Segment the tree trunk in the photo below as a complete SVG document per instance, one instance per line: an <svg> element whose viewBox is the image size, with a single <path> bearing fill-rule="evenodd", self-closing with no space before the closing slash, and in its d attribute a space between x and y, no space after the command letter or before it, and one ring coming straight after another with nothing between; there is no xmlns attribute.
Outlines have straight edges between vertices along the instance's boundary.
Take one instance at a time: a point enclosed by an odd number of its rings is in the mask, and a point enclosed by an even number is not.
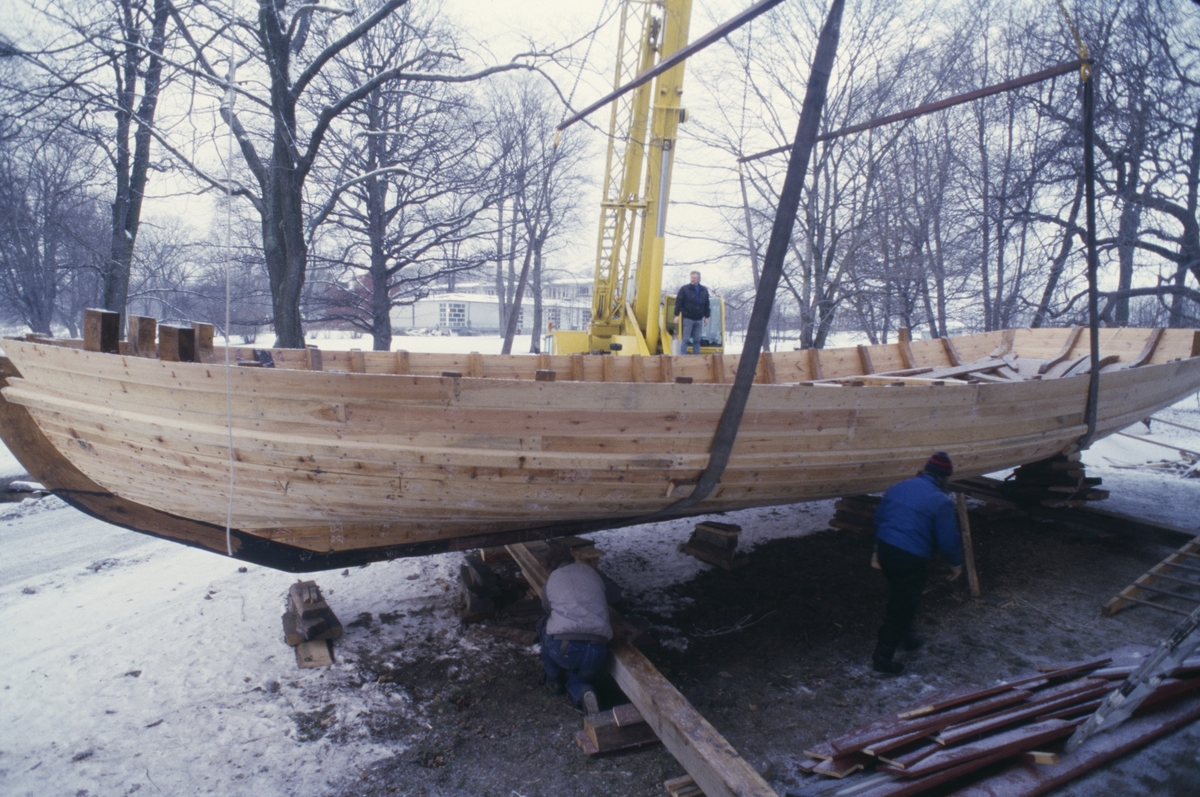
<svg viewBox="0 0 1200 797"><path fill-rule="evenodd" d="M151 136L161 81L166 24L169 14L169 6L166 0L155 0L150 43L140 47L140 33L133 19L132 0L120 0L118 11L127 46L122 56L116 104L117 127L115 145L115 195L112 205L112 229L109 259L103 277L103 301L105 309L121 313L120 334L124 336L124 322L134 247L139 227L143 199L148 179ZM140 62L147 58L140 105L134 109ZM136 122L132 154L130 150L130 132Z"/></svg>

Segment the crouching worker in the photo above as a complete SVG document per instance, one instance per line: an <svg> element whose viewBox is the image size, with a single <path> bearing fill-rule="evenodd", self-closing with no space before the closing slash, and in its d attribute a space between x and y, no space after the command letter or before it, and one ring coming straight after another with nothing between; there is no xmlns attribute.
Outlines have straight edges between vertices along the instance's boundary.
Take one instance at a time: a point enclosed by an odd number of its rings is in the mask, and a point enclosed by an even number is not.
<svg viewBox="0 0 1200 797"><path fill-rule="evenodd" d="M573 561L570 552L562 546L551 543L547 568L550 572L542 593L543 606L550 615L539 622L538 633L546 682L561 693L565 679L565 690L573 704L591 715L598 712L598 703L593 682L605 669L613 632L609 618L606 584L599 573L589 565Z"/></svg>
<svg viewBox="0 0 1200 797"><path fill-rule="evenodd" d="M961 574L963 555L954 499L947 494L946 487L953 470L950 458L944 451L937 451L925 464L923 472L888 489L875 512L877 559L889 585L889 595L884 622L878 632L878 642L873 654L873 670L892 676L903 672L904 665L892 660L898 646L910 651L918 648L923 641L913 633L912 627L928 575L928 563L936 548L953 567L953 579Z"/></svg>

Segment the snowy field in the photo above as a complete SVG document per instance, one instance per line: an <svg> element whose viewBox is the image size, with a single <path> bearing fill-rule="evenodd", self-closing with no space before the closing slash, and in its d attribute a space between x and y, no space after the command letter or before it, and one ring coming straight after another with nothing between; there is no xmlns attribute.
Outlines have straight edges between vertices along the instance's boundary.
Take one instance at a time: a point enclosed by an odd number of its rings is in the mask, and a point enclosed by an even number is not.
<svg viewBox="0 0 1200 797"><path fill-rule="evenodd" d="M0 795L319 795L343 788L370 765L404 750L376 742L363 716L385 709L419 718L428 710L400 684L367 684L352 692L343 683L355 668L351 642L366 630L349 626L333 669L300 670L282 638L280 617L288 587L296 577L119 529L78 513L54 497L0 505L0 627L4 627L7 654L0 665ZM461 627L453 610L460 554L446 554L314 575L344 624L365 612L398 616L377 644L394 644L405 655L421 653L451 660L487 661L489 639ZM1105 508L1195 529L1200 482L1150 463L1181 462L1175 447L1200 452L1200 434L1157 423L1149 435L1140 423L1127 431L1145 440L1111 437L1084 454L1089 474L1102 476L1112 495ZM666 587L689 580L707 566L677 552L695 520L590 535L605 552L604 569L641 603L662 602ZM742 546L825 529L832 514L831 501L752 511ZM468 350L488 351L495 339L398 338L396 348L472 343ZM1192 397L1157 416L1200 429L1200 401ZM341 733L312 740L307 729L333 711ZM0 446L0 479L22 475L23 468ZM686 646L684 636L667 643Z"/></svg>

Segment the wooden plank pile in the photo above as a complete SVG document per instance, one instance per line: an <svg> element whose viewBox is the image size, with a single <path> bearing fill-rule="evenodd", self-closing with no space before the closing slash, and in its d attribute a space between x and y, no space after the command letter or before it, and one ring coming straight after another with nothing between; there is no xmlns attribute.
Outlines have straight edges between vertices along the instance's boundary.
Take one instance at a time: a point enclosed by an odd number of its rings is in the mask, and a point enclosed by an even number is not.
<svg viewBox="0 0 1200 797"><path fill-rule="evenodd" d="M842 779L866 769L845 787L857 797L897 797L919 794L952 781L960 787L976 780L983 769L992 778L1000 762L1009 761L1011 767L1069 764L1068 769L1078 775L1079 761L1089 760L1086 747L1069 756L1058 752L1073 732L1137 667L1151 649L1130 647L1090 662L1051 668L1024 678L981 689L962 689L937 695L923 703L814 745L803 752L811 759L801 768L818 775ZM1164 680L1134 716L1144 718L1134 739L1124 739L1122 751L1145 742L1200 715L1200 655L1187 660ZM1001 792L1010 797L1043 793L1037 790ZM1097 758L1094 767L1108 758Z"/></svg>
<svg viewBox="0 0 1200 797"><path fill-rule="evenodd" d="M745 565L748 561L748 555L736 552L741 530L741 526L710 521L705 521L697 525L688 541L680 545L680 550L707 563L729 570Z"/></svg>
<svg viewBox="0 0 1200 797"><path fill-rule="evenodd" d="M1107 490L1099 489L1102 479L1098 477L1087 477L1079 453L1075 452L1020 466L1014 471L1011 479L1007 482L1009 495L1019 503L1037 503L1049 507L1077 507L1085 505L1088 501L1105 500L1109 494Z"/></svg>
<svg viewBox="0 0 1200 797"><path fill-rule="evenodd" d="M875 512L881 500L881 496L869 495L856 495L843 497L835 502L835 515L829 524L831 528L846 530L873 537L875 531L874 518Z"/></svg>
<svg viewBox="0 0 1200 797"><path fill-rule="evenodd" d="M319 586L313 581L301 581L292 585L289 591L286 610L282 617L285 642L295 648L297 663L302 669L328 666L333 663L330 641L341 637L343 633L342 625L322 596Z"/></svg>

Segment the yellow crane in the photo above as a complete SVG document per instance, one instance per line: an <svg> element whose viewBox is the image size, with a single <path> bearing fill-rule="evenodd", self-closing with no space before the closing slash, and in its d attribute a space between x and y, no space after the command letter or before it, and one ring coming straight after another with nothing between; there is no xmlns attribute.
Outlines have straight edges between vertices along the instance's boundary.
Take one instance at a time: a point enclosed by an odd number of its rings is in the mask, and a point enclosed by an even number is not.
<svg viewBox="0 0 1200 797"><path fill-rule="evenodd" d="M664 296L662 282L665 226L672 165L679 124L687 119L681 103L684 66L682 62L612 103L589 329L585 331L551 331L547 348L550 353L606 353L651 355L668 352L675 331L674 292ZM624 0L620 14L618 52L614 87L619 87L687 45L692 0ZM724 308L720 298L712 296L712 314L702 334L705 353L724 351Z"/></svg>

